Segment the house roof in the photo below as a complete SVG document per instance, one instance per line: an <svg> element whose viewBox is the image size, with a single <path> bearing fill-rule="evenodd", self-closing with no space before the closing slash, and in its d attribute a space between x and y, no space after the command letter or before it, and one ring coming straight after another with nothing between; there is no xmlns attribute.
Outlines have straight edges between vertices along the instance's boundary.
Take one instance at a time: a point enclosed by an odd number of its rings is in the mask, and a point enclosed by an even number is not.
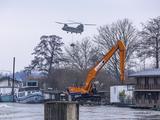
<svg viewBox="0 0 160 120"><path fill-rule="evenodd" d="M129 77L145 77L146 75L146 77L150 76L154 77L152 76L160 76L160 69L149 69L147 70L141 71L134 73L130 74Z"/></svg>

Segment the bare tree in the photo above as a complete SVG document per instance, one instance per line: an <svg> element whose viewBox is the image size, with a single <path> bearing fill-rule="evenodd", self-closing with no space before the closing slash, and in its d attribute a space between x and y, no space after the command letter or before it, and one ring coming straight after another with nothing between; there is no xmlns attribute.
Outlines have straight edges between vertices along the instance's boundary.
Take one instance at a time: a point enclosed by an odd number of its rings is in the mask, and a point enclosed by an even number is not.
<svg viewBox="0 0 160 120"><path fill-rule="evenodd" d="M160 15L159 17L151 19L145 24L143 24L143 29L140 33L141 38L141 42L140 46L139 46L138 57L153 58L155 59L156 63L155 68L159 68L159 64L160 50Z"/></svg>
<svg viewBox="0 0 160 120"><path fill-rule="evenodd" d="M66 48L67 56L68 62L69 60L70 65L72 68L72 70L78 71L74 73L77 73L77 75L75 75L77 80L76 79L75 84L80 84L84 83L84 80L86 76L87 72L89 68L93 67L97 61L99 56L99 49L93 45L89 39L90 38L85 38L80 42L77 41L75 44L70 44L72 45L68 48Z"/></svg>
<svg viewBox="0 0 160 120"><path fill-rule="evenodd" d="M99 49L96 47L94 47L94 46L89 39L90 38L85 38L80 42L77 41L75 44L71 44L71 47L70 48L66 48L67 56L67 57L70 62L73 67L74 65L74 68L80 71L85 71L89 68L95 64L95 62L97 62L99 55L99 51L98 53Z"/></svg>
<svg viewBox="0 0 160 120"><path fill-rule="evenodd" d="M137 31L136 29L131 22L127 19L122 19L124 20L118 20L117 22L110 24L112 25L107 25L103 26L98 29L99 34L95 37L95 42L101 47L103 52L105 52L109 50L112 46L116 44L117 40L123 40L126 47L126 65L127 67L131 66L129 65L131 57L138 46L138 41L137 43L138 38L137 35ZM107 69L110 74L114 74L114 77L115 75L118 80L119 76L119 58L117 52L111 59L107 65Z"/></svg>
<svg viewBox="0 0 160 120"><path fill-rule="evenodd" d="M51 71L55 65L59 63L61 61L62 51L61 47L63 44L63 42L61 40L62 38L58 36L54 35L50 35L50 36L43 35L40 39L41 40L39 44L34 48L34 52L31 54L34 55L34 59L32 60L30 65L24 69L29 70L37 70L42 72L47 73L48 76L51 72Z"/></svg>

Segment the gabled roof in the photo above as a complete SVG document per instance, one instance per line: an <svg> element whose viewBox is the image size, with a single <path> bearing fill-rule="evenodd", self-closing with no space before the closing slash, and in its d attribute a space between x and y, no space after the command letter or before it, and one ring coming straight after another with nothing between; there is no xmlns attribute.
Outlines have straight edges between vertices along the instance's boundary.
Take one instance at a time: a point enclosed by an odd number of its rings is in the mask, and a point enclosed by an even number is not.
<svg viewBox="0 0 160 120"><path fill-rule="evenodd" d="M160 76L160 69L147 69L149 70L140 71L129 75L129 77L144 77L147 76L145 77L153 76L151 77L156 76Z"/></svg>

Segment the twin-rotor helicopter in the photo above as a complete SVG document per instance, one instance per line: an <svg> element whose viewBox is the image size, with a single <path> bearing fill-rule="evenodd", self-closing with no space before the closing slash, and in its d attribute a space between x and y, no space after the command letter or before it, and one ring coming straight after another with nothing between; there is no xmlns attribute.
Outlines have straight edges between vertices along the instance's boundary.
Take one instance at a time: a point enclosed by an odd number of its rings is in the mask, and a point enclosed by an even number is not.
<svg viewBox="0 0 160 120"><path fill-rule="evenodd" d="M84 25L90 26L94 26L97 24L83 24L79 22L73 22L75 21L66 23L60 22L56 22L56 23L65 25L62 27L62 30L67 32L68 33L77 33L75 34L80 33L81 34L84 30ZM76 27L70 26L72 25L78 25Z"/></svg>

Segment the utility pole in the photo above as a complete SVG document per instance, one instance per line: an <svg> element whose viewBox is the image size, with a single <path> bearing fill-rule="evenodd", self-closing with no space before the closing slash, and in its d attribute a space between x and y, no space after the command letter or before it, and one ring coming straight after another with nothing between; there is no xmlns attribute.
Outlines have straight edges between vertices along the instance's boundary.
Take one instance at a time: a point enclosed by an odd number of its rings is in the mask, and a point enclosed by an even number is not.
<svg viewBox="0 0 160 120"><path fill-rule="evenodd" d="M13 101L11 102L14 102L14 89L15 77L15 56L13 59L13 70L12 83L12 93Z"/></svg>

